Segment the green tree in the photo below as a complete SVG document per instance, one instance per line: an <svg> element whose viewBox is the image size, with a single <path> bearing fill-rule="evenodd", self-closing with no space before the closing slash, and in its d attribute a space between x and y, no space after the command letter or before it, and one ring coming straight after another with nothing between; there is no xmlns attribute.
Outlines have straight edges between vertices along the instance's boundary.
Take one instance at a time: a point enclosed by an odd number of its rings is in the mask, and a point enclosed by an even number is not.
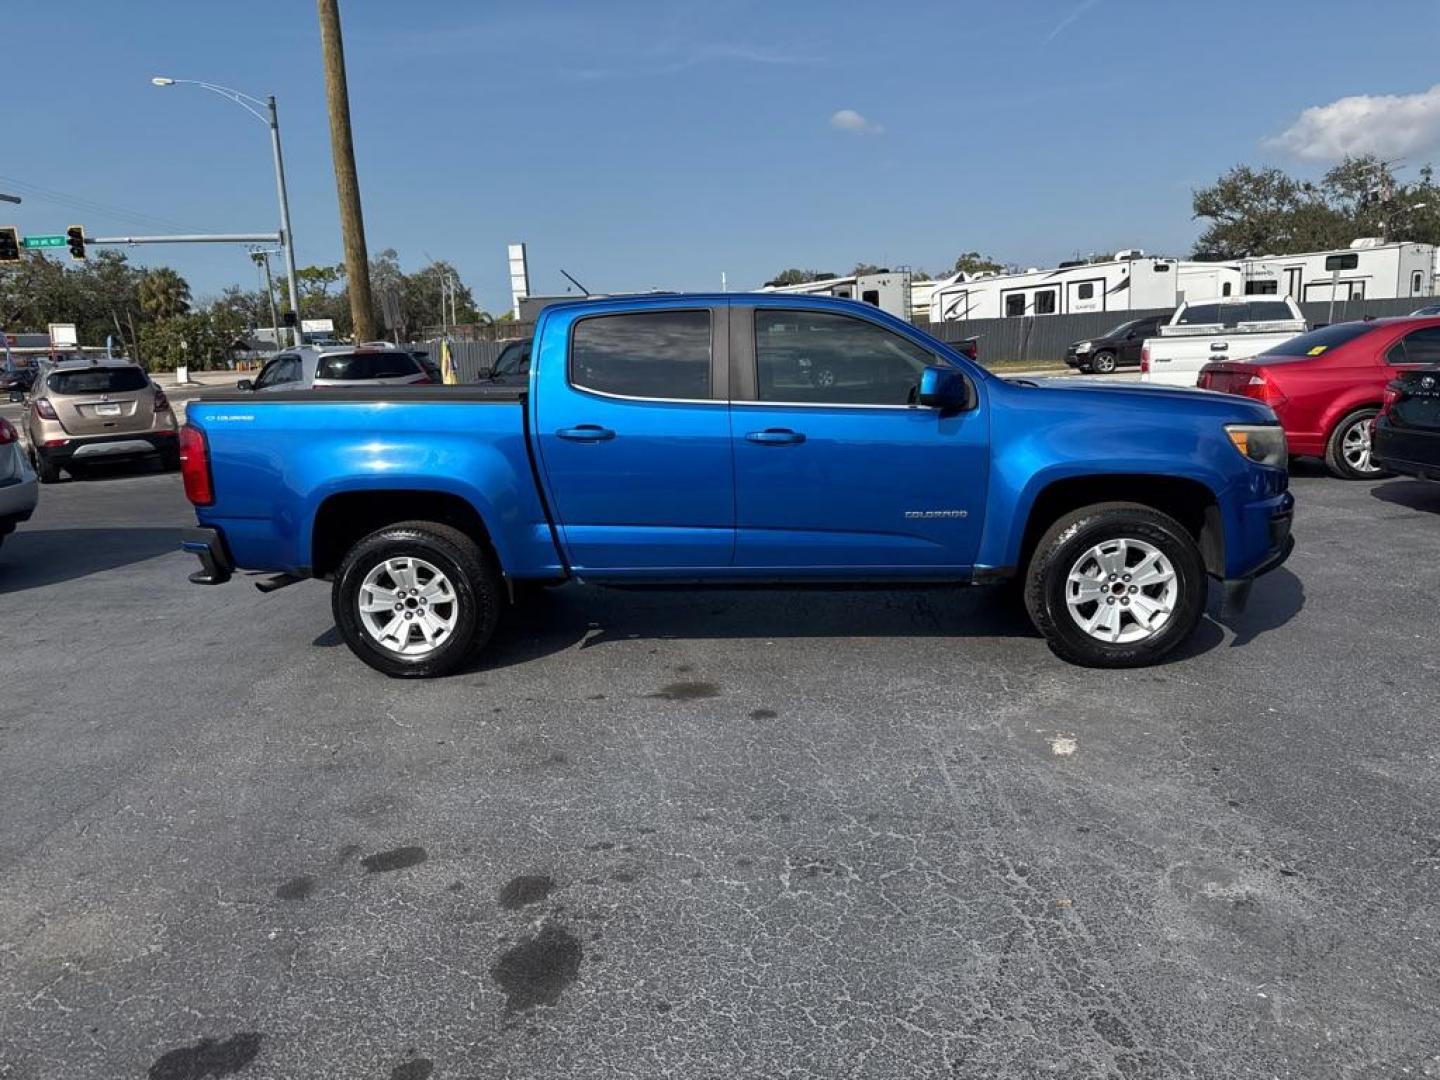
<svg viewBox="0 0 1440 1080"><path fill-rule="evenodd" d="M1405 183L1397 179L1389 165L1372 156L1348 157L1328 171L1318 183L1294 178L1278 168L1237 166L1192 195L1194 217L1207 223L1194 248L1197 257L1220 259L1342 248L1358 237L1373 236L1432 244L1440 241L1440 189L1435 186L1430 165L1420 169L1418 182Z"/></svg>
<svg viewBox="0 0 1440 1080"><path fill-rule="evenodd" d="M833 276L827 273L811 269L790 268L782 271L765 284L773 286L785 286L805 284Z"/></svg>
<svg viewBox="0 0 1440 1080"><path fill-rule="evenodd" d="M955 260L949 274L965 273L970 274L985 272L998 272L1004 269L1003 265L974 250L961 253Z"/></svg>
<svg viewBox="0 0 1440 1080"><path fill-rule="evenodd" d="M185 314L190 310L191 293L189 285L177 272L168 267L160 267L143 273L139 286L139 304L145 315L154 319L169 319Z"/></svg>

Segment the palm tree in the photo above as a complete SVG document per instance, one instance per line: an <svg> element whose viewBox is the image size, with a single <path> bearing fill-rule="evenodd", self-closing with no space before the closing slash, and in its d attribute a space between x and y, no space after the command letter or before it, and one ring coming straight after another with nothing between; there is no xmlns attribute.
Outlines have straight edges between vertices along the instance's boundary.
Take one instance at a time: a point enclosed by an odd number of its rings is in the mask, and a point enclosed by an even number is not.
<svg viewBox="0 0 1440 1080"><path fill-rule="evenodd" d="M143 312L152 318L163 319L185 314L189 310L191 295L188 283L172 268L162 267L144 273L138 288L139 303Z"/></svg>

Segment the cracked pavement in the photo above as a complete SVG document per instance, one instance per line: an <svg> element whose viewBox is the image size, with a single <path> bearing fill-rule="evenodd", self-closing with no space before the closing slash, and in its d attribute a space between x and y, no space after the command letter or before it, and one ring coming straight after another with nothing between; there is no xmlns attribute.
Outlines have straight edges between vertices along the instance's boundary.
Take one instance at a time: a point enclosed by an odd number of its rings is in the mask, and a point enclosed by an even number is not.
<svg viewBox="0 0 1440 1080"><path fill-rule="evenodd" d="M1173 663L1119 674L1070 668L1055 660L1004 598L979 591L612 593L567 586L511 620L494 650L461 676L433 683L391 682L352 659L331 627L327 586L308 581L265 598L242 580L212 590L186 584L193 560L173 550L189 514L174 476L122 475L46 488L37 517L0 548L0 822L0 1078L563 1077L1440 1077L1440 810L1440 665L1435 648L1440 576L1440 488L1404 481L1344 485L1301 467L1293 561L1256 585L1249 614L1226 625L1211 621Z"/></svg>

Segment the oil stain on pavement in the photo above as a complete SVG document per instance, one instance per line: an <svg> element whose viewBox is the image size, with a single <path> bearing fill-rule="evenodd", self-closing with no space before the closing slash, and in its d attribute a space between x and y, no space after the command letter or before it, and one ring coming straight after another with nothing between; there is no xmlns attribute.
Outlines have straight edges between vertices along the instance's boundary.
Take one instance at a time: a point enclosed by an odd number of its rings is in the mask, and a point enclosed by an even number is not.
<svg viewBox="0 0 1440 1080"><path fill-rule="evenodd" d="M511 1011L524 1011L539 1005L553 1006L557 1004L564 990L578 977L584 951L578 939L562 927L548 922L535 937L528 937L500 956L491 969L491 976L507 995L507 1008Z"/></svg>
<svg viewBox="0 0 1440 1080"><path fill-rule="evenodd" d="M312 893L316 884L315 878L308 875L298 875L276 887L275 896L282 900L303 900L308 898Z"/></svg>
<svg viewBox="0 0 1440 1080"><path fill-rule="evenodd" d="M694 700L718 697L721 691L718 685L709 682L683 681L669 684L649 696L658 699L672 701Z"/></svg>
<svg viewBox="0 0 1440 1080"><path fill-rule="evenodd" d="M512 879L503 886L498 895L499 904L507 910L517 910L545 899L553 888L553 880L547 875L521 875Z"/></svg>
<svg viewBox="0 0 1440 1080"><path fill-rule="evenodd" d="M425 862L428 857L426 850L419 846L404 846L391 850L372 854L361 859L361 864L368 873L388 872L407 868Z"/></svg>
<svg viewBox="0 0 1440 1080"><path fill-rule="evenodd" d="M154 1062L148 1071L149 1080L204 1080L232 1075L251 1064L259 1053L263 1037L259 1032L246 1032L236 1034L221 1042L210 1039L203 1039L193 1046L180 1048L167 1052Z"/></svg>

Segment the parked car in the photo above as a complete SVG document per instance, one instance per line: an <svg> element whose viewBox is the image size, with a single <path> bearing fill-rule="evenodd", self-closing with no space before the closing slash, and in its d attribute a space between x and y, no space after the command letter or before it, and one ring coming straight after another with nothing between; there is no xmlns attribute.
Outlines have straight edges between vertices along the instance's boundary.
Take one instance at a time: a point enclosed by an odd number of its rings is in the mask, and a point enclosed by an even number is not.
<svg viewBox="0 0 1440 1080"><path fill-rule="evenodd" d="M21 397L28 393L34 382L38 368L36 363L22 365L7 365L0 368L0 392L11 398L17 395Z"/></svg>
<svg viewBox="0 0 1440 1080"><path fill-rule="evenodd" d="M19 433L9 420L0 416L0 543L22 523L30 519L38 502L38 487L37 478L22 448Z"/></svg>
<svg viewBox="0 0 1440 1080"><path fill-rule="evenodd" d="M528 384L531 359L531 338L525 338L508 342L500 352L486 381L492 384L506 386L523 386Z"/></svg>
<svg viewBox="0 0 1440 1080"><path fill-rule="evenodd" d="M1142 386L1002 380L907 322L865 303L784 293L617 297L551 306L540 313L532 350L531 389L492 386L349 388L284 395L210 393L190 406L182 437L184 486L199 518L182 543L202 561L196 583L223 583L238 568L275 572L270 590L307 577L330 580L338 630L358 658L390 676L430 676L453 671L489 640L508 598L530 586L576 579L603 585L992 584L1019 577L1031 618L1059 657L1082 664L1120 668L1154 662L1192 634L1205 609L1207 575L1225 581L1228 602L1242 606L1252 578L1281 564L1292 547L1284 436L1268 406L1236 397ZM793 356L820 341L847 374L827 388L793 378Z"/></svg>
<svg viewBox="0 0 1440 1080"><path fill-rule="evenodd" d="M237 382L237 390L257 392L290 391L355 386L376 386L439 383L441 379L438 369L426 359L386 342L374 342L361 345L326 348L303 346L278 353L265 364L255 379L243 379Z"/></svg>
<svg viewBox="0 0 1440 1080"><path fill-rule="evenodd" d="M37 375L22 422L34 469L43 484L58 481L62 469L72 472L81 465L158 456L164 468L179 467L176 417L164 393L138 364L123 358L92 358L43 363Z"/></svg>
<svg viewBox="0 0 1440 1080"><path fill-rule="evenodd" d="M1378 467L1422 479L1440 481L1440 365L1404 372L1386 387L1384 402L1374 425L1372 460Z"/></svg>
<svg viewBox="0 0 1440 1080"><path fill-rule="evenodd" d="M1333 324L1290 339L1247 362L1211 363L1201 372L1199 387L1249 397L1273 407L1285 430L1291 454L1322 456L1332 475L1350 480L1383 476L1383 469L1372 457L1372 425L1382 406L1386 384L1403 372L1440 361L1440 318L1403 317Z"/></svg>
<svg viewBox="0 0 1440 1080"><path fill-rule="evenodd" d="M1121 366L1135 366L1140 364L1142 348L1146 339L1157 335L1159 326L1168 321L1173 313L1124 321L1102 336L1073 343L1066 350L1065 363L1083 372L1104 374L1112 372Z"/></svg>
<svg viewBox="0 0 1440 1080"><path fill-rule="evenodd" d="M1208 363L1249 359L1306 331L1307 327L1303 314L1293 299L1263 299L1255 297L1236 297L1182 303L1168 322L1159 328L1156 336L1144 341L1141 358L1141 381L1170 386L1195 386L1202 368Z"/></svg>

